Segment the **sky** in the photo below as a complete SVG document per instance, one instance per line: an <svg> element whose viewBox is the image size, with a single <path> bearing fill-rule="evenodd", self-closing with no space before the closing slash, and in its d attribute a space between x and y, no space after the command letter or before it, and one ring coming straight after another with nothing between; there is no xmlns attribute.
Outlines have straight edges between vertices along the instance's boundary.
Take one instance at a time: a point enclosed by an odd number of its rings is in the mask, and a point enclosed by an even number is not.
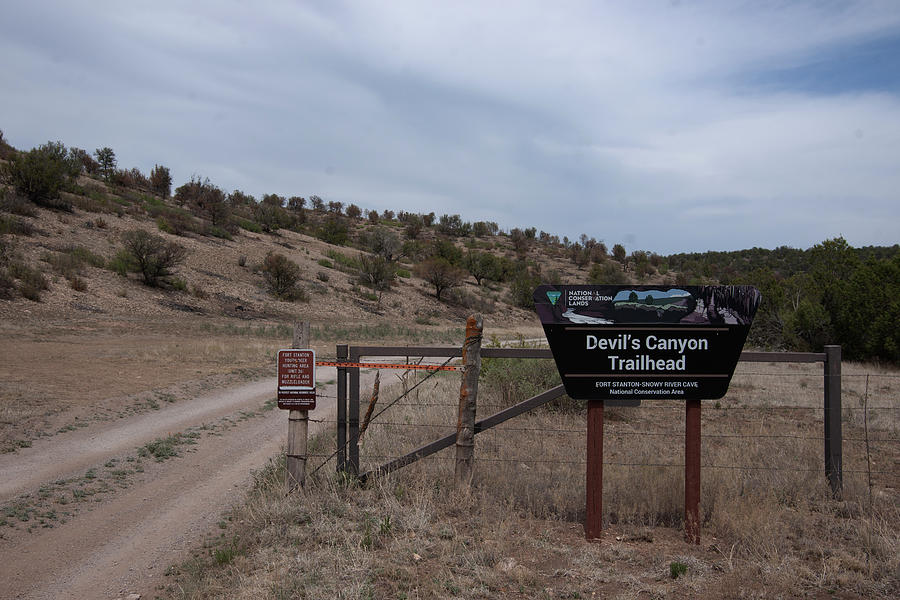
<svg viewBox="0 0 900 600"><path fill-rule="evenodd" d="M225 0L181 2L3 0L0 31L0 128L13 146L25 150L53 139L89 150L113 147L120 167L150 171L156 163L168 166L176 186L198 175L226 190L253 194L312 195L369 209L460 215L467 221L496 221L503 229L532 227L576 241L582 233L607 243L662 253L786 246L804 248L841 235L853 246L894 245L900 238L900 2L660 1L530 1L236 2Z"/></svg>

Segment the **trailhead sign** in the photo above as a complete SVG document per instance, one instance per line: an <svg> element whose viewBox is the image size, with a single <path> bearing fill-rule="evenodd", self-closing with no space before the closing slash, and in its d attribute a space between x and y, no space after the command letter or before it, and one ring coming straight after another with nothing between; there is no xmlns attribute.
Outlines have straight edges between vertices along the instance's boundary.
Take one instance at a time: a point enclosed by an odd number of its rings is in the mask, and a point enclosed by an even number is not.
<svg viewBox="0 0 900 600"><path fill-rule="evenodd" d="M533 299L567 394L574 399L629 401L656 398L685 399L717 399L725 395L761 298L759 291L751 286L540 285L534 292Z"/></svg>

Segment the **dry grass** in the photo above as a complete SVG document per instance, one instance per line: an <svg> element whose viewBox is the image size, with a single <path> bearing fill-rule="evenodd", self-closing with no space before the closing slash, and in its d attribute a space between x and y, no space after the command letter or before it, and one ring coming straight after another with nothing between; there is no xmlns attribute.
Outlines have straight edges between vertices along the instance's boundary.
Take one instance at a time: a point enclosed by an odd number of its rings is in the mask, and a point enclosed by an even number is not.
<svg viewBox="0 0 900 600"><path fill-rule="evenodd" d="M227 534L209 546L209 555L182 567L170 590L175 597L284 598L479 598L700 597L783 597L787 596L896 597L900 592L900 510L898 500L897 372L864 365L844 364L844 495L834 500L822 473L821 365L741 364L729 396L718 404L705 403L703 414L702 546L683 543L683 406L658 401L606 411L604 487L604 538L600 544L585 543L581 527L584 517L584 412L575 410L539 410L476 437L476 481L470 494L454 492L452 449L361 488L335 478L331 463L313 477L303 495L284 498L282 465L274 463L258 475L258 484L245 505L235 511ZM388 410L366 434L361 452L364 470L455 430L458 374L434 377ZM869 494L862 415L855 394L864 392L865 373L869 373L869 444L873 487ZM479 414L495 413L503 395L483 383ZM687 566L685 575L673 580L669 568L674 561ZM400 392L397 388L382 394L382 407Z"/></svg>

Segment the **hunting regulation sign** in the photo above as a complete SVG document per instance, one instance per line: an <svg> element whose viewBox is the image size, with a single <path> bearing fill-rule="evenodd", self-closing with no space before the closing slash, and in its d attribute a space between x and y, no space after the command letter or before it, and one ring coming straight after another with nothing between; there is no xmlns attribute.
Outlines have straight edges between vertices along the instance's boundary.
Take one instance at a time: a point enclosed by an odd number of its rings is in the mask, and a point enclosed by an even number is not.
<svg viewBox="0 0 900 600"><path fill-rule="evenodd" d="M534 291L534 302L567 394L574 399L615 399L624 401L657 398L688 399L716 399L725 395L761 298L759 290L750 286L542 285Z"/></svg>

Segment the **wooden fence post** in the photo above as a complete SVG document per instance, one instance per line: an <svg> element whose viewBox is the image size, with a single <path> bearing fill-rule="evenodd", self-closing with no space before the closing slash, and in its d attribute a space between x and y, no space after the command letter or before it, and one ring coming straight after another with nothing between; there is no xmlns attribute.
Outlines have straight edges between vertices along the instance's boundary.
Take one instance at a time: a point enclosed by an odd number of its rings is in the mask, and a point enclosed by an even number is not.
<svg viewBox="0 0 900 600"><path fill-rule="evenodd" d="M307 455L308 417L308 410L289 410L288 437L286 455L286 486L289 493L304 485L305 478L305 470ZM310 348L310 322L303 321L295 324L293 333L292 348Z"/></svg>
<svg viewBox="0 0 900 600"><path fill-rule="evenodd" d="M462 359L464 368L460 391L456 447L455 484L457 488L467 488L472 484L473 472L475 424L478 383L481 365L481 347L483 328L483 320L481 314L474 314L467 319L465 340L462 350Z"/></svg>
<svg viewBox="0 0 900 600"><path fill-rule="evenodd" d="M842 490L842 433L841 412L842 408L841 393L841 347L837 345L826 345L824 348L826 356L824 366L824 454L825 472L834 495L839 496Z"/></svg>

